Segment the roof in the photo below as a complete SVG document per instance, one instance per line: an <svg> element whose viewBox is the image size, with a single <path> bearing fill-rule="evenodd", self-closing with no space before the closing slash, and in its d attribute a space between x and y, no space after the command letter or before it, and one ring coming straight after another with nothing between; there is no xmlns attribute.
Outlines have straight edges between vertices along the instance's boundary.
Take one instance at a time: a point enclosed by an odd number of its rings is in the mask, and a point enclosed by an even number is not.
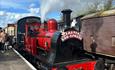
<svg viewBox="0 0 115 70"><path fill-rule="evenodd" d="M112 10L102 11L90 14L87 15L81 18L81 19L85 19L98 17L102 17L115 15L115 9Z"/></svg>

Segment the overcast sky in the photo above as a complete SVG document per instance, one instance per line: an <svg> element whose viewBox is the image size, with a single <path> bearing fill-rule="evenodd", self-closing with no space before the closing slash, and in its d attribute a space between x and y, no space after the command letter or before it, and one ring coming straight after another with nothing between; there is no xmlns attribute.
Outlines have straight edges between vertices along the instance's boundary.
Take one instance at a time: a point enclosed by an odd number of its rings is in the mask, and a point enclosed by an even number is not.
<svg viewBox="0 0 115 70"><path fill-rule="evenodd" d="M40 4L40 0L0 0L0 27L4 27L7 26L8 23L14 23L19 19L26 16L40 16L40 11L39 13L40 8L39 10ZM55 16L53 17L56 18L54 17L59 18L59 13L55 13L48 15L51 17ZM113 5L115 5L115 0L113 0Z"/></svg>

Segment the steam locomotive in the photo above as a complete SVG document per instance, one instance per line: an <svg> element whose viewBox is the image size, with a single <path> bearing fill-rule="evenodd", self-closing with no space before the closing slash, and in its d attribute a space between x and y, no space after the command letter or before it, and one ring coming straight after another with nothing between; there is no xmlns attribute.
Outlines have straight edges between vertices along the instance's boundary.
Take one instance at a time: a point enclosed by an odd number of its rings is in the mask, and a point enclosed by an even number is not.
<svg viewBox="0 0 115 70"><path fill-rule="evenodd" d="M104 64L103 60L99 60L95 59L93 55L86 53L83 46L83 41L82 37L80 33L80 29L76 29L76 27L71 27L71 23L70 14L72 11L67 9L62 11L63 15L64 25L63 30L60 31L58 28L59 27L57 21L54 19L49 19L46 23L42 24L40 18L38 17L30 16L32 17L27 17L20 19L17 23L17 43L18 47L17 49L23 54L27 57L34 63L35 63L38 68L38 69L43 70L104 70Z"/></svg>

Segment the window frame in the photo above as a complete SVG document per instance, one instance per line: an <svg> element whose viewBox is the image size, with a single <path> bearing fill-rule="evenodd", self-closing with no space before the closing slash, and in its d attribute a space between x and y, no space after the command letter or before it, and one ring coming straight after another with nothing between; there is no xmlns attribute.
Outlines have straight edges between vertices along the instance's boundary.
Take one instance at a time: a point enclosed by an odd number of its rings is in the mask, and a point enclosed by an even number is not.
<svg viewBox="0 0 115 70"><path fill-rule="evenodd" d="M115 46L115 36L112 36L112 46Z"/></svg>

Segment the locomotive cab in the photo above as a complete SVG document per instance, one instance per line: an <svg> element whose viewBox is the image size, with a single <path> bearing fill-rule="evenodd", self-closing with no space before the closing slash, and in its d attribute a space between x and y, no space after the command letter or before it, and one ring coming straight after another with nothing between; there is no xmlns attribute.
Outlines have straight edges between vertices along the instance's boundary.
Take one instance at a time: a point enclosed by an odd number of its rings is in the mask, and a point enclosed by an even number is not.
<svg viewBox="0 0 115 70"><path fill-rule="evenodd" d="M36 38L39 33L40 25L41 25L40 22L41 21L39 21L34 18L32 19L33 18L29 19L26 19L25 24L25 32L24 39L24 43L25 47L24 45L24 50L30 54L35 55L37 54L36 47L36 40L37 42Z"/></svg>
<svg viewBox="0 0 115 70"><path fill-rule="evenodd" d="M39 27L41 23L40 18L39 17L35 17L35 16L28 16L28 17L25 17L21 19L17 22L17 26L16 27L17 27L17 35L16 35L17 37L16 38L17 38L17 45L18 45L18 50L22 50L24 47L25 43L24 43L26 38L24 38L25 37L25 34L27 35L28 32L28 35L32 35L29 32L31 32L31 31L28 30L26 29L30 29L30 27L27 26L30 26L29 24L33 24L34 27L34 24L35 24L35 26L37 25ZM35 34L32 32L32 34ZM33 24L33 23L35 23ZM35 32L35 31L34 31Z"/></svg>

